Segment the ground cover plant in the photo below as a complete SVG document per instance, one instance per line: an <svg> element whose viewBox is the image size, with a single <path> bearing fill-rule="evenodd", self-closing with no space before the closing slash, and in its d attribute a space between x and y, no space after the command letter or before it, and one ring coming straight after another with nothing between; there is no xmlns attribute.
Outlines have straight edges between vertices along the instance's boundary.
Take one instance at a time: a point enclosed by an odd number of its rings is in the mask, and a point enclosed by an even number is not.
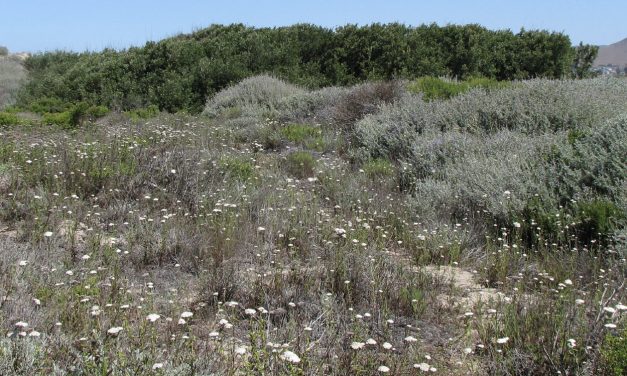
<svg viewBox="0 0 627 376"><path fill-rule="evenodd" d="M163 112L146 101L133 110L111 112L88 101L65 102L53 97L6 110L0 133L0 374L311 375L433 374L456 375L621 375L625 369L627 170L627 82L623 79L548 80L538 79L504 83L427 78L417 90L415 80L372 81L344 87L308 88L265 74L234 83L207 99L202 115Z"/></svg>

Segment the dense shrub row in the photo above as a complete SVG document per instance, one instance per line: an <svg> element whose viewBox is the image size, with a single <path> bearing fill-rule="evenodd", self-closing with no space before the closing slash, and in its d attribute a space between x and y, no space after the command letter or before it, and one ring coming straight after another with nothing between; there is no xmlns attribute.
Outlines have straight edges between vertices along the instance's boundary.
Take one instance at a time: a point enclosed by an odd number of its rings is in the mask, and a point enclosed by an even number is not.
<svg viewBox="0 0 627 376"><path fill-rule="evenodd" d="M215 26L123 51L106 50L96 53L51 52L33 56L25 63L32 77L21 98L22 106L47 97L73 103L85 101L91 104L104 105L112 109L127 109L157 105L160 110L201 112L207 97L232 83L259 73L271 73L299 85L310 87L352 84L363 80L418 77L427 75L461 77L482 76L501 80L540 77L560 78L571 74L574 52L568 37L564 34L541 31L491 31L477 25L455 26L423 25L415 28L396 23L361 26L349 25L333 29L304 24L277 28L253 28L242 25Z"/></svg>

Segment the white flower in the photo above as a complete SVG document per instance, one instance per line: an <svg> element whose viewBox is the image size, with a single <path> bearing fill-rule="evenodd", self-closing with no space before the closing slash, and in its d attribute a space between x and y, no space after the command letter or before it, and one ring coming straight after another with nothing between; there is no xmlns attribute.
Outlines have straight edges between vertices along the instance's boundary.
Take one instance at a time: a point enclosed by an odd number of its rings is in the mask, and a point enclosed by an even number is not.
<svg viewBox="0 0 627 376"><path fill-rule="evenodd" d="M113 327L109 329L108 328L107 333L115 336L116 335L121 331L124 329L121 327Z"/></svg>
<svg viewBox="0 0 627 376"><path fill-rule="evenodd" d="M571 285L573 284L572 280L568 279L567 278L564 282L565 285Z"/></svg>
<svg viewBox="0 0 627 376"><path fill-rule="evenodd" d="M420 369L420 370L424 372L428 372L430 369L430 365L426 363L420 363L418 364L414 364L414 368Z"/></svg>
<svg viewBox="0 0 627 376"><path fill-rule="evenodd" d="M45 237L50 237L54 234L50 231L46 231L44 234Z"/></svg>
<svg viewBox="0 0 627 376"><path fill-rule="evenodd" d="M390 371L389 367L383 365L378 367L378 371L382 373L388 373Z"/></svg>
<svg viewBox="0 0 627 376"><path fill-rule="evenodd" d="M28 327L29 324L25 322L21 321L20 321L16 323L15 322L15 326L20 328L24 328Z"/></svg>
<svg viewBox="0 0 627 376"><path fill-rule="evenodd" d="M215 331L213 331L209 333L209 337L214 338L219 336L219 333Z"/></svg>
<svg viewBox="0 0 627 376"><path fill-rule="evenodd" d="M616 312L616 311L617 310L612 307L604 307L603 309L605 312L612 313L612 314Z"/></svg>
<svg viewBox="0 0 627 376"><path fill-rule="evenodd" d="M376 340L375 340L371 338L370 337L367 341L366 339L366 344L371 345L375 345L377 344Z"/></svg>
<svg viewBox="0 0 627 376"><path fill-rule="evenodd" d="M388 342L384 342L382 346L384 349L388 350L392 349L393 346Z"/></svg>
<svg viewBox="0 0 627 376"><path fill-rule="evenodd" d="M246 315L250 316L254 316L256 314L256 310L254 309L247 308L249 309L245 309L245 311L244 311Z"/></svg>
<svg viewBox="0 0 627 376"><path fill-rule="evenodd" d="M627 306L624 305L619 303L619 304L616 305L615 308L620 311L624 311L627 310Z"/></svg>
<svg viewBox="0 0 627 376"><path fill-rule="evenodd" d="M569 347L572 348L576 347L576 340L571 338L567 340L568 344Z"/></svg>
<svg viewBox="0 0 627 376"><path fill-rule="evenodd" d="M234 350L235 354L239 355L243 355L246 354L247 350L246 347L242 346L238 347L237 346Z"/></svg>
<svg viewBox="0 0 627 376"><path fill-rule="evenodd" d="M23 260L19 262L19 266L25 266L29 263L27 261Z"/></svg>
<svg viewBox="0 0 627 376"><path fill-rule="evenodd" d="M178 324L181 325L185 325L187 322L186 323L185 319L181 318L178 320Z"/></svg>
<svg viewBox="0 0 627 376"><path fill-rule="evenodd" d="M351 348L355 350L362 349L365 345L365 343L361 342L352 342L350 346Z"/></svg>
<svg viewBox="0 0 627 376"><path fill-rule="evenodd" d="M34 330L30 332L29 335L31 337L38 337L40 336L40 332Z"/></svg>
<svg viewBox="0 0 627 376"><path fill-rule="evenodd" d="M616 324L610 323L603 325L607 328L613 329L617 327Z"/></svg>
<svg viewBox="0 0 627 376"><path fill-rule="evenodd" d="M293 352L291 351L284 351L280 356L281 359L288 362L293 363L299 363L301 360L299 356Z"/></svg>
<svg viewBox="0 0 627 376"><path fill-rule="evenodd" d="M576 299L575 302L575 304L580 305L585 303L586 302L582 299Z"/></svg>
<svg viewBox="0 0 627 376"><path fill-rule="evenodd" d="M146 320L147 320L151 322L155 322L157 320L161 317L159 314L154 313L147 315Z"/></svg>
<svg viewBox="0 0 627 376"><path fill-rule="evenodd" d="M508 342L509 341L509 337L504 337L502 338L498 338L496 342L499 344L504 344Z"/></svg>
<svg viewBox="0 0 627 376"><path fill-rule="evenodd" d="M417 342L417 339L416 338L412 336L409 336L404 339L405 341L410 343Z"/></svg>
<svg viewBox="0 0 627 376"><path fill-rule="evenodd" d="M163 363L155 363L152 368L154 370L163 368Z"/></svg>
<svg viewBox="0 0 627 376"><path fill-rule="evenodd" d="M189 318L193 316L193 313L191 312L186 311L182 313L181 312L181 317L184 318Z"/></svg>

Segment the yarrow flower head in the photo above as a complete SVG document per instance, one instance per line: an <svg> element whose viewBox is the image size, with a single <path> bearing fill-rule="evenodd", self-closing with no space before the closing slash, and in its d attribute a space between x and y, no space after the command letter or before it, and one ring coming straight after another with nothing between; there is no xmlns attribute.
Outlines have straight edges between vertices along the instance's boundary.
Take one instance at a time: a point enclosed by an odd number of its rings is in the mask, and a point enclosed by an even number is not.
<svg viewBox="0 0 627 376"><path fill-rule="evenodd" d="M291 351L284 351L280 356L281 359L288 362L296 364L300 362L301 360L299 356L293 352Z"/></svg>
<svg viewBox="0 0 627 376"><path fill-rule="evenodd" d="M147 315L146 320L147 320L151 322L155 322L157 320L161 317L159 314L154 313Z"/></svg>

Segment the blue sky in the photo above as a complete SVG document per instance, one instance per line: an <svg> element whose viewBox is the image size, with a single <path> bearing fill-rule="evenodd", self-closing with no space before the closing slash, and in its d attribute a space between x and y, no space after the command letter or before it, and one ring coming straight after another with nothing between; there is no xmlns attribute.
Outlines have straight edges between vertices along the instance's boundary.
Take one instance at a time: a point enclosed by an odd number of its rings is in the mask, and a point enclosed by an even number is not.
<svg viewBox="0 0 627 376"><path fill-rule="evenodd" d="M133 45L142 45L149 40L155 40L217 23L225 24L237 22L253 26L280 26L303 22L332 27L349 23L366 24L374 22L400 22L411 25L434 22L443 25L449 23L461 24L478 23L492 29L510 29L516 32L522 27L564 32L570 36L573 43L609 44L627 37L627 2L620 0L519 0L515 1L479 0L450 0L412 1L390 0L386 1L354 0L343 1L315 0L304 1L290 0L255 1L245 0L211 1L189 0L169 1L151 0L0 0L0 45L5 45L12 51L41 51L59 49L79 51L101 49L105 47L124 48Z"/></svg>

